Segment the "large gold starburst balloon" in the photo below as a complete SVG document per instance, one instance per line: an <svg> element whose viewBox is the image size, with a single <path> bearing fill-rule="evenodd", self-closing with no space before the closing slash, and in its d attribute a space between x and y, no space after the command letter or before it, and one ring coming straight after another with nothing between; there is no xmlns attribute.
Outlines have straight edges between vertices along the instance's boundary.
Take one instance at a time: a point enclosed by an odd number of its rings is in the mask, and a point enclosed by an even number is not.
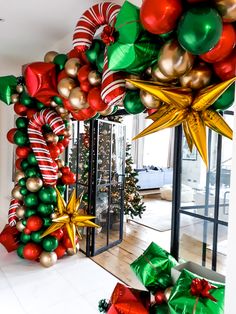
<svg viewBox="0 0 236 314"><path fill-rule="evenodd" d="M228 125L219 113L209 107L219 98L222 94L236 79L236 77L218 84L209 86L196 93L190 89L184 88L165 86L156 82L133 80L126 80L138 88L147 92L163 101L164 105L159 108L157 112L148 117L154 121L154 122L133 139L136 139L169 127L174 127L182 124L190 150L192 150L194 144L195 145L207 167L208 165L206 134L206 126L219 133L220 134L232 139L233 133L232 129Z"/></svg>
<svg viewBox="0 0 236 314"><path fill-rule="evenodd" d="M60 192L56 188L57 196L57 207L56 212L58 217L54 219L52 225L43 233L41 237L44 237L61 228L66 226L67 231L73 247L74 251L76 251L76 234L81 238L80 231L79 233L78 227L100 227L91 221L89 220L96 218L95 216L85 215L81 215L79 212L80 205L82 200L82 195L76 200L76 192L74 189L70 197L68 204L66 204Z"/></svg>

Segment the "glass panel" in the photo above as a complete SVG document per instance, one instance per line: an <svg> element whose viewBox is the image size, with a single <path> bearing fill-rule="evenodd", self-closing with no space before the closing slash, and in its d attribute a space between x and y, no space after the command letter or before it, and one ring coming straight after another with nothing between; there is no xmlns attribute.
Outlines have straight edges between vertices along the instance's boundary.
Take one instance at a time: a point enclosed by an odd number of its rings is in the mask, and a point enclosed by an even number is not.
<svg viewBox="0 0 236 314"><path fill-rule="evenodd" d="M120 228L121 208L122 204L121 203L121 192L118 186L119 185L112 185L111 188L111 200L109 214L110 223L109 238L109 243L112 243L120 239Z"/></svg>
<svg viewBox="0 0 236 314"><path fill-rule="evenodd" d="M211 269L212 257L212 250L209 249L209 247L212 247L213 231L213 223L184 214L180 214L180 221L179 254L180 259L183 259L187 261L192 261L202 265L203 260L206 260L205 266Z"/></svg>
<svg viewBox="0 0 236 314"><path fill-rule="evenodd" d="M97 250L100 248L107 246L108 242L107 238L108 220L109 197L109 188L104 186L100 187L99 186L97 190L96 203L96 216L95 223L99 225L101 227L95 230L95 250Z"/></svg>
<svg viewBox="0 0 236 314"><path fill-rule="evenodd" d="M219 225L218 233L217 250L217 272L221 273L225 275L226 275L226 269L227 251L227 239L228 227L223 225Z"/></svg>

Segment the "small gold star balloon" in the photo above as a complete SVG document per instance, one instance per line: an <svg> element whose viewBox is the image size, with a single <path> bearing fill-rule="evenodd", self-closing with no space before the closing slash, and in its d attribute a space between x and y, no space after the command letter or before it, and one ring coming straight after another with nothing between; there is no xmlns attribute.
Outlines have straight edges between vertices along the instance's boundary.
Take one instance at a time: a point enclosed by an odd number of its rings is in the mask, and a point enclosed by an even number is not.
<svg viewBox="0 0 236 314"><path fill-rule="evenodd" d="M195 145L207 167L208 165L206 133L206 126L220 134L229 138L232 139L233 135L233 131L228 125L219 113L209 107L219 98L222 94L236 79L236 77L215 85L208 86L197 93L187 88L172 87L155 82L134 80L127 79L127 81L131 83L138 88L147 92L163 101L164 105L159 108L157 112L148 117L154 122L133 139L136 139L169 127L174 127L182 124L183 128L190 150L192 150L194 144Z"/></svg>
<svg viewBox="0 0 236 314"><path fill-rule="evenodd" d="M66 203L58 189L56 189L57 195L57 210L56 208L57 217L51 220L53 221L51 226L43 233L41 237L44 237L61 228L66 227L69 237L71 241L74 252L76 252L76 234L81 238L80 231L79 233L78 227L94 227L98 228L100 226L90 220L96 218L95 216L87 215L81 215L79 212L80 205L82 200L82 195L76 200L76 192L74 189L70 197L68 204Z"/></svg>

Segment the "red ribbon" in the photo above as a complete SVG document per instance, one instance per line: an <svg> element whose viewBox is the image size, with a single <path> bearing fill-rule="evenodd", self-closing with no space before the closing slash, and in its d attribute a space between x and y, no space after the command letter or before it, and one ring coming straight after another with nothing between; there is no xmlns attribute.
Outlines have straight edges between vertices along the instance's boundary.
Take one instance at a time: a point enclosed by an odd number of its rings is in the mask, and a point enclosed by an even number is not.
<svg viewBox="0 0 236 314"><path fill-rule="evenodd" d="M106 44L105 45L109 46L111 44L115 42L115 38L114 34L115 32L115 28L109 25L106 25L104 28L102 33L101 36L102 41Z"/></svg>
<svg viewBox="0 0 236 314"><path fill-rule="evenodd" d="M211 295L209 290L213 289L217 289L217 287L210 284L207 280L198 278L196 278L192 280L191 287L191 294L195 296L200 297L207 298L215 302L217 302L217 300Z"/></svg>

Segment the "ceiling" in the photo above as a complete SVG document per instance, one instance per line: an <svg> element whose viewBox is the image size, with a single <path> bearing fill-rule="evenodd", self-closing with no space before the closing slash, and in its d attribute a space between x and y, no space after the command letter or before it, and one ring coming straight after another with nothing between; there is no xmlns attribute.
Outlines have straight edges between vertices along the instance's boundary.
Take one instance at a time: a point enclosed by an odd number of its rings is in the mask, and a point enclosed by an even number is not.
<svg viewBox="0 0 236 314"><path fill-rule="evenodd" d="M4 19L4 22L0 22L0 75L7 75L9 74L20 75L22 65L30 62L43 60L44 54L48 51L54 49L60 49L59 52L66 52L72 48L72 38L74 29L77 22L82 13L88 8L99 1L93 0L69 0L65 1L51 0L0 0L0 8L1 6L0 18ZM140 4L142 0L130 0L136 4ZM111 1L121 4L124 0L115 0Z"/></svg>

